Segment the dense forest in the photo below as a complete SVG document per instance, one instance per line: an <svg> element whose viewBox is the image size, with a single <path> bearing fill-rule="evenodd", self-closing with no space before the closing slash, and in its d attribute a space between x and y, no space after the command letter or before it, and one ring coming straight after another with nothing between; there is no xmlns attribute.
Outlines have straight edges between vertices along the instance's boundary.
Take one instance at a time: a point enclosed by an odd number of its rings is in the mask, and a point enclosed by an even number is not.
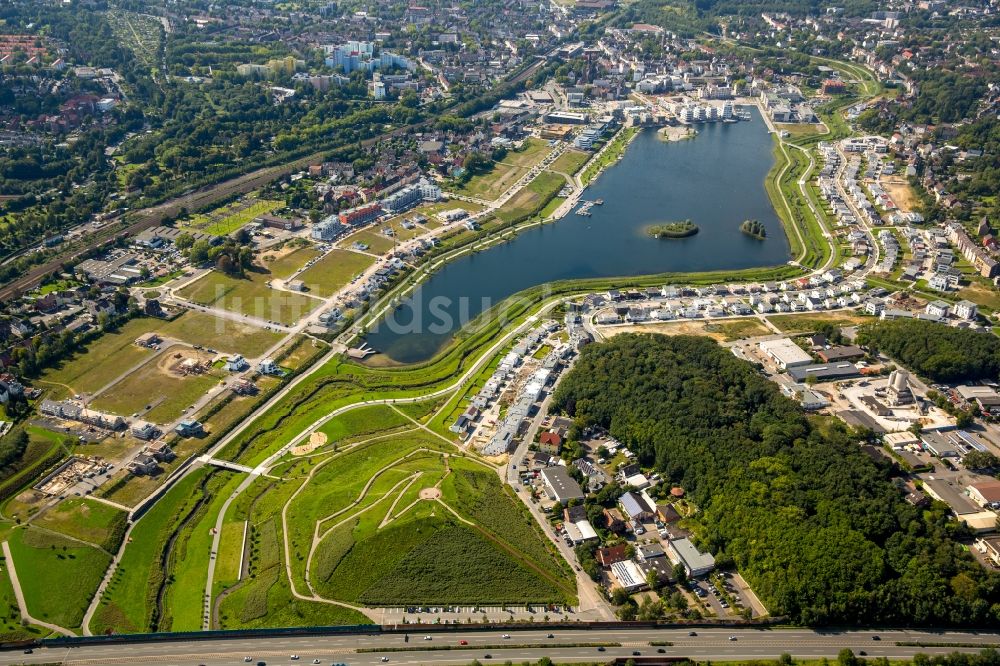
<svg viewBox="0 0 1000 666"><path fill-rule="evenodd" d="M908 504L889 479L890 465L875 462L858 447L855 439L840 422L807 419L798 405L780 395L778 388L750 366L706 338L627 335L586 348L555 394L553 406L573 416L578 427L601 425L672 482L684 487L698 507L696 536L703 546L715 553L720 565L736 565L774 615L786 615L796 622L813 625L845 623L864 624L995 626L1000 619L1000 575L986 572L951 537L960 529L940 504L925 512Z"/></svg>
<svg viewBox="0 0 1000 666"><path fill-rule="evenodd" d="M857 339L858 343L885 354L922 376L937 382L957 382L991 378L995 380L1000 372L1000 338L978 331L956 328L941 324L919 320L874 321L861 327Z"/></svg>

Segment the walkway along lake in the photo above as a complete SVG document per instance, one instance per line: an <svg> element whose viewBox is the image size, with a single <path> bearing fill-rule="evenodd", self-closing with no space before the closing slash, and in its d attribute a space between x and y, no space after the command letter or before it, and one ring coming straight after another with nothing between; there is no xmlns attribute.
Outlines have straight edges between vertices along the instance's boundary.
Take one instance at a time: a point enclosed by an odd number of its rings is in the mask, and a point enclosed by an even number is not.
<svg viewBox="0 0 1000 666"><path fill-rule="evenodd" d="M524 231L512 241L446 264L366 336L367 343L396 362L413 363L428 360L447 343L455 331L488 307L525 288L564 279L643 275L672 271L704 271L780 265L790 259L787 237L764 189L765 176L773 164L773 141L756 109L752 109L752 120L733 124L714 123L699 126L696 138L669 143L660 139L654 129L646 129L637 136L622 158L585 191L584 200L604 199L604 205L590 207L591 217L570 214L557 222ZM701 228L698 234L684 239L658 240L644 232L649 224L690 219ZM739 224L746 219L758 219L766 225L767 238L761 242L739 231Z"/></svg>

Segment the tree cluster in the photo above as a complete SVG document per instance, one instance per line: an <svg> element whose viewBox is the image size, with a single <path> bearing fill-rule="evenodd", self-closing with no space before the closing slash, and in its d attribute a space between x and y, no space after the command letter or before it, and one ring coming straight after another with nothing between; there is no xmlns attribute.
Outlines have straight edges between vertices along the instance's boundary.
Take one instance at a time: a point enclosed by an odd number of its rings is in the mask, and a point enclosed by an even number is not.
<svg viewBox="0 0 1000 666"><path fill-rule="evenodd" d="M572 415L579 426L600 425L636 453L643 464L655 467L667 482L683 486L698 507L696 538L721 561L734 563L773 613L813 625L851 623L983 626L1000 622L1000 575L985 572L953 538L956 528L943 504L924 511L908 504L890 479L891 465L876 462L861 451L855 436L836 420L809 421L799 407L752 367L705 338L621 335L606 343L588 346L554 395L554 407Z"/></svg>
<svg viewBox="0 0 1000 666"><path fill-rule="evenodd" d="M860 327L856 341L874 352L883 352L915 372L936 382L951 383L996 378L1000 372L1000 339L992 335L921 320L876 321Z"/></svg>

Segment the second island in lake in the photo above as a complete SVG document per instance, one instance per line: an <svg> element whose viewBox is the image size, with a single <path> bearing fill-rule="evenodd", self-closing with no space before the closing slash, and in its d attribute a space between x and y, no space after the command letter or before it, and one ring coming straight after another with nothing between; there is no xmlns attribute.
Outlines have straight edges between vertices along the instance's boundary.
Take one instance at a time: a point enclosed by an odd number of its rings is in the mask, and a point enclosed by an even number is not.
<svg viewBox="0 0 1000 666"><path fill-rule="evenodd" d="M764 224L758 220L751 220L747 219L740 226L740 230L744 233L760 240L766 239L766 230Z"/></svg>
<svg viewBox="0 0 1000 666"><path fill-rule="evenodd" d="M654 238L665 239L672 239L689 237L698 233L699 229L691 220L683 220L668 223L652 225L646 228L647 233Z"/></svg>

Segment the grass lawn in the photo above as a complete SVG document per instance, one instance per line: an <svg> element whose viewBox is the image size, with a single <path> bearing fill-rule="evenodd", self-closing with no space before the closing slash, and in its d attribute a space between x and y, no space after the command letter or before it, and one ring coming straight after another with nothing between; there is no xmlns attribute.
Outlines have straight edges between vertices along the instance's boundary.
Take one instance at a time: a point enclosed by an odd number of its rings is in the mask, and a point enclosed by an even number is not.
<svg viewBox="0 0 1000 666"><path fill-rule="evenodd" d="M90 601L111 560L109 554L72 540L29 528L25 530L17 530L10 535L9 542L29 612L38 619L51 622L70 629L79 627Z"/></svg>
<svg viewBox="0 0 1000 666"><path fill-rule="evenodd" d="M495 212L497 217L505 221L509 221L533 215L544 208L566 183L565 178L561 175L546 171L540 174Z"/></svg>
<svg viewBox="0 0 1000 666"><path fill-rule="evenodd" d="M820 323L829 323L839 326L852 326L871 321L871 317L865 316L852 311L842 311L840 312L828 312L817 314L796 314L768 315L768 320L775 326L784 333L793 335L813 332Z"/></svg>
<svg viewBox="0 0 1000 666"><path fill-rule="evenodd" d="M223 524L222 534L220 540L220 548L217 558L215 580L217 589L223 586L227 587L239 581L241 558L242 560L244 531L246 523L242 521L228 521Z"/></svg>
<svg viewBox="0 0 1000 666"><path fill-rule="evenodd" d="M79 498L71 497L61 502L41 515L34 524L87 542L113 553L119 547L127 526L127 514L119 509L87 498Z"/></svg>
<svg viewBox="0 0 1000 666"><path fill-rule="evenodd" d="M294 499L288 513L289 542L293 552L292 571L298 585L304 585L305 568L310 565L312 585L327 598L378 605L426 602L447 603L563 602L576 596L568 566L552 551L531 518L501 484L492 468L471 461L438 439L418 430L403 431L370 441L371 434L357 438L368 442L322 459L303 459L280 473L298 486L308 466L314 466L311 478ZM354 436L369 422L383 430L403 422L397 413L393 419L390 411L363 408L353 423L337 422L336 430ZM440 484L447 505L474 525L465 524L439 502L419 500L419 490ZM310 564L304 561L316 527L322 538Z"/></svg>
<svg viewBox="0 0 1000 666"><path fill-rule="evenodd" d="M344 287L352 278L365 270L373 264L376 259L367 255L346 250L333 249L325 257L301 274L300 278L313 293L323 296L329 296Z"/></svg>
<svg viewBox="0 0 1000 666"><path fill-rule="evenodd" d="M454 191L459 194L482 199L493 200L499 197L528 172L530 168L542 161L552 150L546 141L531 138L526 140L521 150L512 150L499 162L495 162L490 171L472 176L468 181Z"/></svg>
<svg viewBox="0 0 1000 666"><path fill-rule="evenodd" d="M824 134L822 125L818 123L776 123L775 127L780 131L788 132L789 136L794 137L804 137L813 136L819 134Z"/></svg>
<svg viewBox="0 0 1000 666"><path fill-rule="evenodd" d="M172 631L196 631L201 629L203 609L202 604L211 552L212 534L218 513L225 501L242 481L242 475L233 472L223 471L215 474L206 487L205 496L212 499L202 504L175 540L169 562L169 574L165 597L166 615L160 628Z"/></svg>
<svg viewBox="0 0 1000 666"><path fill-rule="evenodd" d="M1000 310L1000 292L997 288L988 286L973 279L969 285L964 287L957 292L958 298L968 300L975 303L980 306L995 311Z"/></svg>
<svg viewBox="0 0 1000 666"><path fill-rule="evenodd" d="M128 633L143 631L149 627L154 607L156 592L165 576L159 558L167 542L179 523L200 499L200 486L210 472L209 468L201 468L189 475L168 492L137 523L131 534L131 539L118 566L91 624L92 631L97 635L107 632Z"/></svg>
<svg viewBox="0 0 1000 666"><path fill-rule="evenodd" d="M393 238L384 234L381 230L384 226L379 226L369 229L365 229L354 233L346 238L340 243L340 247L345 248L350 248L356 242L362 243L367 246L367 249L361 251L376 254L383 254L392 250L394 246Z"/></svg>
<svg viewBox="0 0 1000 666"><path fill-rule="evenodd" d="M372 405L349 411L331 420L319 429L328 436L328 441L333 442L362 434L373 433L400 427L411 423L400 414L389 407L384 405Z"/></svg>
<svg viewBox="0 0 1000 666"><path fill-rule="evenodd" d="M187 406L192 404L219 382L220 378L215 371L199 375L180 376L160 367L162 361L151 361L110 388L93 401L93 408L121 415L127 415L143 411L147 405L152 405L151 409L143 414L143 418L154 423L165 424L179 417Z"/></svg>
<svg viewBox="0 0 1000 666"><path fill-rule="evenodd" d="M4 566L4 570L0 572L0 642L10 642L35 638L42 638L49 630L30 626L23 626L20 620L20 612L7 569Z"/></svg>
<svg viewBox="0 0 1000 666"><path fill-rule="evenodd" d="M198 345L231 353L240 353L249 358L256 358L282 339L282 334L251 325L220 318L207 314L189 310L170 322L160 322L154 330L165 336L179 339L193 345Z"/></svg>
<svg viewBox="0 0 1000 666"><path fill-rule="evenodd" d="M44 468L69 454L75 444L69 437L64 445L64 436L38 427L29 426L25 429L29 437L28 445L19 460L13 461L0 470L0 490L8 496L19 488L28 485ZM9 503L3 509L4 516L24 520L35 510L31 509L22 514Z"/></svg>
<svg viewBox="0 0 1000 666"><path fill-rule="evenodd" d="M200 279L180 290L178 295L200 304L240 313L264 320L271 320L290 325L294 323L317 307L321 301L301 294L273 290L269 288L270 274L261 272L248 272L245 278L232 277L216 271L211 271Z"/></svg>
<svg viewBox="0 0 1000 666"><path fill-rule="evenodd" d="M552 215L566 199L563 197L556 196L538 213L539 217L546 219Z"/></svg>
<svg viewBox="0 0 1000 666"><path fill-rule="evenodd" d="M591 154L586 152L572 149L566 151L557 158L549 165L548 169L553 171L567 174L572 176L590 159Z"/></svg>
<svg viewBox="0 0 1000 666"><path fill-rule="evenodd" d="M88 393L100 389L116 378L126 369L153 355L154 351L134 345L134 340L144 333L159 329L163 322L149 318L137 318L125 323L116 331L103 334L70 359L51 369L44 371L38 383L45 388L51 388L50 398L61 399L76 393Z"/></svg>
<svg viewBox="0 0 1000 666"><path fill-rule="evenodd" d="M530 168L541 162L553 149L546 140L532 138L528 138L524 142L521 148L516 150L509 150L506 156L500 162L523 168Z"/></svg>
<svg viewBox="0 0 1000 666"><path fill-rule="evenodd" d="M277 254L264 254L261 262L274 277L285 279L304 266L310 260L320 255L319 251L309 246L295 248L290 251L283 250Z"/></svg>

